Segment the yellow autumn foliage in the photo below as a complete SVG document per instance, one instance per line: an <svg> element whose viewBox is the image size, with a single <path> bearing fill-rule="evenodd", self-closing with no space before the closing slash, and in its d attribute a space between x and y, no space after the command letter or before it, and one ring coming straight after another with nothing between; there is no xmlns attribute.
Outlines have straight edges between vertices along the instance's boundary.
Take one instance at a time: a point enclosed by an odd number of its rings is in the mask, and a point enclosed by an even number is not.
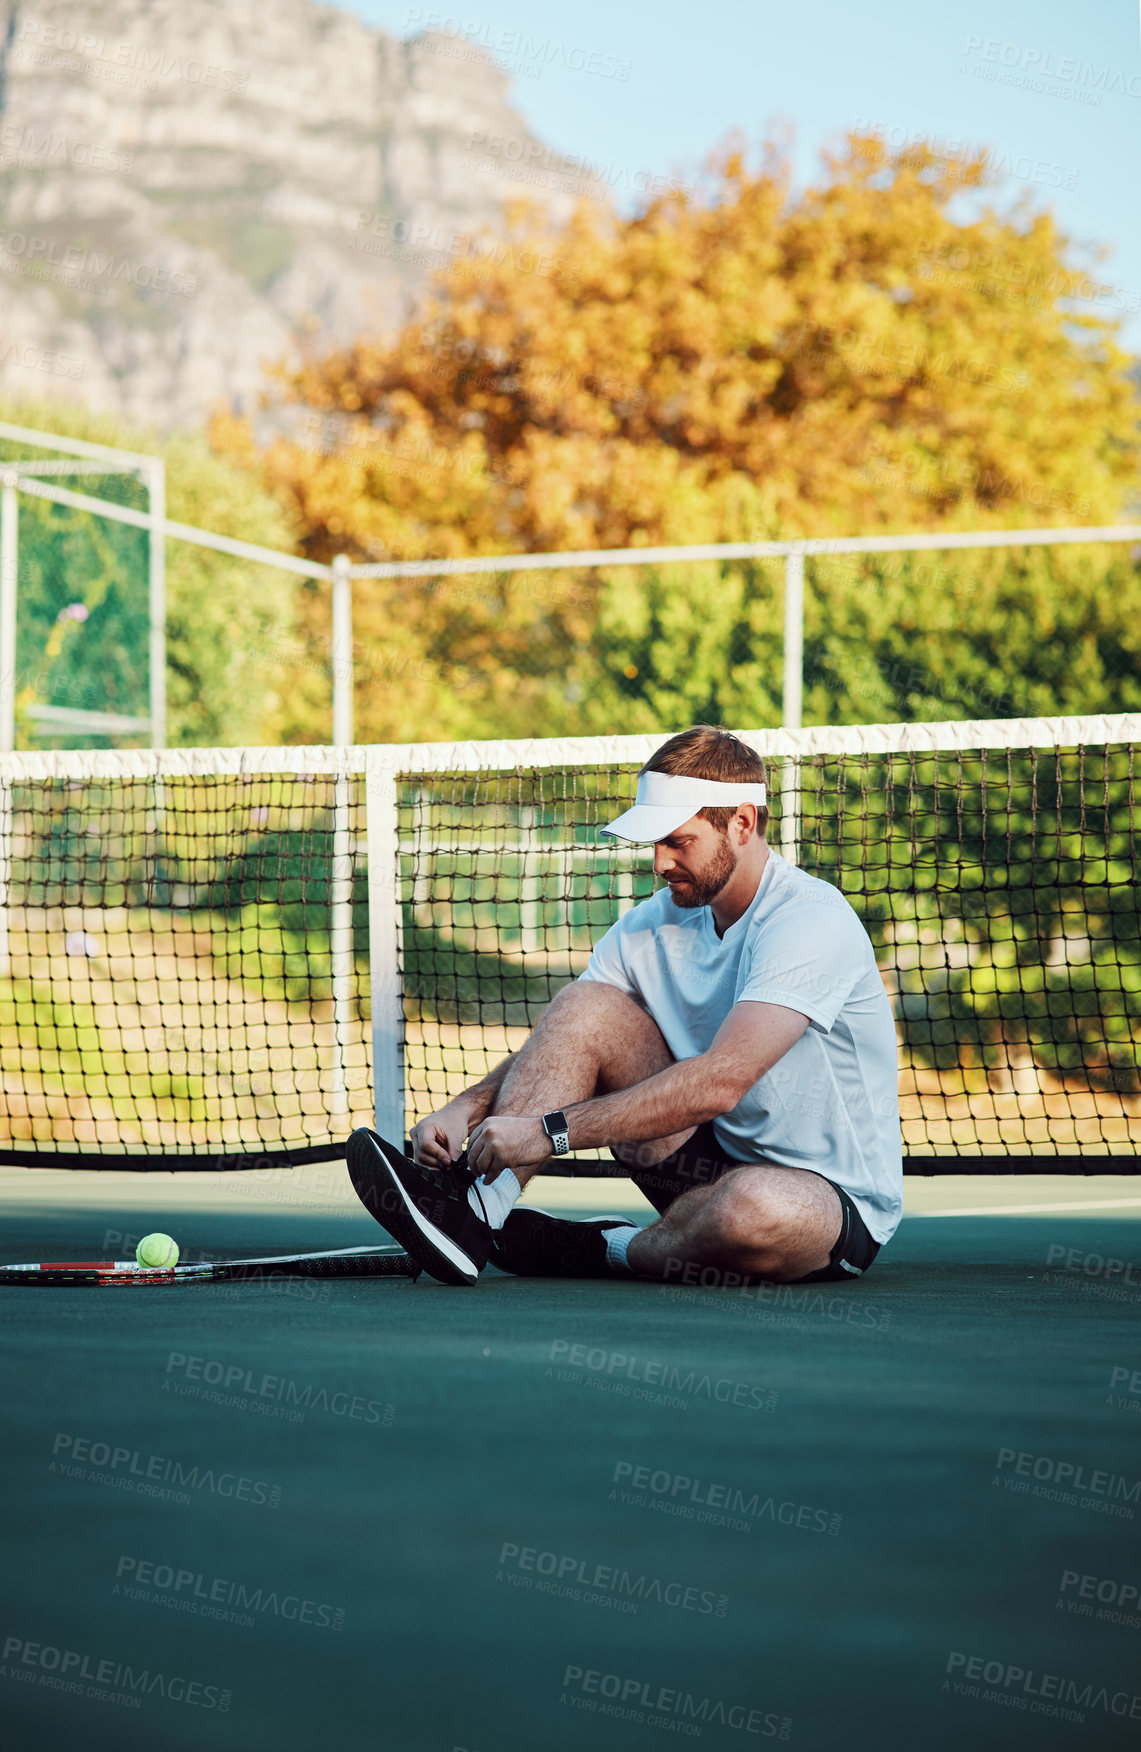
<svg viewBox="0 0 1141 1752"><path fill-rule="evenodd" d="M437 278L421 312L395 336L369 336L281 371L275 398L279 437L259 452L247 423L220 417L213 441L260 472L300 525L313 558L345 551L358 561L913 531L1110 523L1119 516L1137 470L1137 397L1112 319L1080 312L1080 275L1051 216L1025 202L1001 212L983 188L983 167L853 134L812 187L794 193L787 162L770 146L754 171L737 150L723 152L697 194L675 189L630 219L584 205L563 232L548 232L533 209L515 209L504 239L482 239ZM355 587L357 737L365 739L644 729L713 713L743 724L773 721L780 646L780 574L773 566L739 564L501 575L420 583L363 581ZM809 704L814 714L863 713L849 670L891 646L901 619L926 632L912 564L856 561L828 566L809 613ZM970 613L970 587L924 661L936 684L896 688L868 716L913 715L982 667L997 698L1003 640ZM1099 549L1078 557L988 557L980 606L1011 580L1016 621L1022 592L1080 597L1125 556ZM328 600L315 590L304 607L314 644L326 638ZM976 560L958 555L955 577L971 581Z"/></svg>

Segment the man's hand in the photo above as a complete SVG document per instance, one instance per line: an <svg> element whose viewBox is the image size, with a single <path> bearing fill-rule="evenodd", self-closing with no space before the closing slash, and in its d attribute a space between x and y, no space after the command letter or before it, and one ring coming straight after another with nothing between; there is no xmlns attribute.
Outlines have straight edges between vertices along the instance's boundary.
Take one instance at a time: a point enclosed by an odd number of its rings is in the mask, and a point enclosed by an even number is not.
<svg viewBox="0 0 1141 1752"><path fill-rule="evenodd" d="M467 1112L459 1102L451 1102L437 1113L420 1121L412 1129L410 1136L414 1160L421 1165L436 1168L446 1168L459 1157L468 1128Z"/></svg>
<svg viewBox="0 0 1141 1752"><path fill-rule="evenodd" d="M492 1115L475 1127L469 1140L468 1161L487 1180L492 1180L505 1168L527 1167L543 1163L552 1153L552 1145L543 1128L541 1119Z"/></svg>

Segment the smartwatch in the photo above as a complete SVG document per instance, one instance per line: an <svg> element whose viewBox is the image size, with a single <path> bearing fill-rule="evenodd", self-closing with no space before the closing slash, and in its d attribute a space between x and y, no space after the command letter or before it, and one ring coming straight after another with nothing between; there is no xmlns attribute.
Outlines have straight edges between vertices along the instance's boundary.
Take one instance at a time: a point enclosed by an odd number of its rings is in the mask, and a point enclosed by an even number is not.
<svg viewBox="0 0 1141 1752"><path fill-rule="evenodd" d="M555 1110L544 1115L542 1121L544 1132L551 1141L553 1154L558 1157L569 1153L569 1128L565 1113L560 1110Z"/></svg>

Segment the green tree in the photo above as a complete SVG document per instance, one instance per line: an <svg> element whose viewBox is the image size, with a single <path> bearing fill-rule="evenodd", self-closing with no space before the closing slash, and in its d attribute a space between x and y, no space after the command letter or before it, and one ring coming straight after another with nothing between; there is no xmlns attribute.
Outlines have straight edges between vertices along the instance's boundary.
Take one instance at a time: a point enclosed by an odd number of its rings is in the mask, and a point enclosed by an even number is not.
<svg viewBox="0 0 1141 1752"><path fill-rule="evenodd" d="M320 738L327 734L329 681L316 665L299 662L305 639L298 625L298 584L291 575L174 540L167 543L167 673L169 741L175 745L271 743L281 738L286 719L302 718ZM147 708L147 537L143 531L22 495L20 502L20 633L18 699L26 738L31 726L26 706L42 702L145 715ZM160 438L61 402L0 406L3 420L48 433L165 457L170 518L270 547L293 550L295 527L287 511L241 467L213 452L201 436ZM134 481L110 475L64 482L82 491L145 509L145 496ZM2 439L0 457L50 456L50 452Z"/></svg>

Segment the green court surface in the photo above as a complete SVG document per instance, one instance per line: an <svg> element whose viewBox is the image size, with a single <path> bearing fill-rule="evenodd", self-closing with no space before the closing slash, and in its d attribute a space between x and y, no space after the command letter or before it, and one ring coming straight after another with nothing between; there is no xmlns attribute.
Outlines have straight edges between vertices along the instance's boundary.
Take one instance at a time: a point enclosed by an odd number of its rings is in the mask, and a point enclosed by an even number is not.
<svg viewBox="0 0 1141 1752"><path fill-rule="evenodd" d="M0 1292L4 1339L4 1604L0 1678L2 1752L73 1746L422 1752L723 1748L1096 1748L1135 1745L1141 1728L1141 1237L1138 1181L1042 1179L909 1181L909 1215L862 1282L733 1292L632 1282L525 1282L490 1273L471 1291L403 1281ZM337 1166L288 1176L108 1175L8 1171L0 1177L5 1260L128 1256L141 1232L169 1228L190 1258L348 1246L380 1239ZM646 1210L627 1185L540 1181L536 1201L551 1209Z"/></svg>

